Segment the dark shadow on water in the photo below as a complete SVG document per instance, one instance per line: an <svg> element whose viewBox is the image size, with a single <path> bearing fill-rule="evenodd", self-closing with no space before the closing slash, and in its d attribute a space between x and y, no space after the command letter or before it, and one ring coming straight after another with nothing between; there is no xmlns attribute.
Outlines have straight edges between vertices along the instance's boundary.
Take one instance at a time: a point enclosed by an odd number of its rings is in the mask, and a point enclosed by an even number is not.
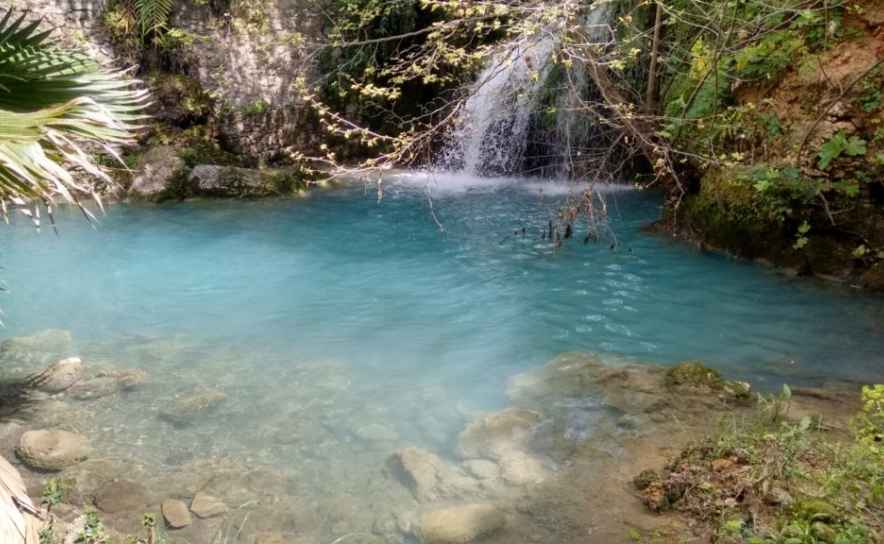
<svg viewBox="0 0 884 544"><path fill-rule="evenodd" d="M36 402L30 394L30 390L26 386L24 380L2 380L0 383L0 420L10 417L34 405Z"/></svg>

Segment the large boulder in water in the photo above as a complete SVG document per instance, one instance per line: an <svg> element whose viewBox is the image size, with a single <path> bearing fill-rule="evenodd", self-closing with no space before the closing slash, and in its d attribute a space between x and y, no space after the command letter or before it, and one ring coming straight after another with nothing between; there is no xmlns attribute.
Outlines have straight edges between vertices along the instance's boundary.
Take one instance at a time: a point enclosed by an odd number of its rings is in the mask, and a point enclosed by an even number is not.
<svg viewBox="0 0 884 544"><path fill-rule="evenodd" d="M291 192L292 178L282 173L260 170L248 169L229 166L207 165L197 165L191 172L188 180L198 194L204 196L241 198L246 197L257 197L276 196Z"/></svg>
<svg viewBox="0 0 884 544"><path fill-rule="evenodd" d="M190 506L190 510L199 518L204 519L219 516L227 513L231 509L223 502L214 496L201 492L197 492L193 497Z"/></svg>
<svg viewBox="0 0 884 544"><path fill-rule="evenodd" d="M54 393L63 391L71 387L82 377L85 372L85 366L80 358L76 357L72 357L60 360L43 371L37 374L30 376L26 381L29 387L45 392Z"/></svg>
<svg viewBox="0 0 884 544"><path fill-rule="evenodd" d="M541 423L541 416L533 411L515 408L508 408L479 416L467 425L458 438L455 453L463 458L490 459L495 461L502 480L511 485L522 485L539 483L547 478L549 474L546 462L532 453L531 444L535 437L535 431Z"/></svg>
<svg viewBox="0 0 884 544"><path fill-rule="evenodd" d="M91 454L91 446L88 440L83 436L63 430L35 430L26 432L22 436L16 449L16 455L27 466L38 469L58 471L84 460Z"/></svg>
<svg viewBox="0 0 884 544"><path fill-rule="evenodd" d="M158 146L150 149L141 157L136 168L137 172L128 190L127 197L132 200L147 202L158 202L172 198L187 196L181 194L179 185L184 176L185 164L180 152L172 146Z"/></svg>
<svg viewBox="0 0 884 544"><path fill-rule="evenodd" d="M437 470L442 464L441 459L433 453L413 447L400 450L393 454L389 461L400 477L410 489L417 500L421 502L438 498L435 490L437 483Z"/></svg>

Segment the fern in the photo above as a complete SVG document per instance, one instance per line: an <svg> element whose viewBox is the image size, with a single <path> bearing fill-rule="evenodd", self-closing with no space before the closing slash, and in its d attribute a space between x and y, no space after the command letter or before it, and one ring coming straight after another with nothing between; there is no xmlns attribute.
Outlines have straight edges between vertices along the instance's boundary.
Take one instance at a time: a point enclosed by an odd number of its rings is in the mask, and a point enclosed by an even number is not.
<svg viewBox="0 0 884 544"><path fill-rule="evenodd" d="M137 21L144 36L150 33L157 33L165 29L172 7L172 0L132 0Z"/></svg>

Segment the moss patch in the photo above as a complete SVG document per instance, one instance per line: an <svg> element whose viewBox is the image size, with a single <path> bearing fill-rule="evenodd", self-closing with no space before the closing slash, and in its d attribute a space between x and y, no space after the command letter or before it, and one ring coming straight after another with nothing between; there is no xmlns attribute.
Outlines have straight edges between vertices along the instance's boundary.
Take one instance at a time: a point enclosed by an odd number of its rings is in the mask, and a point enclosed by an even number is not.
<svg viewBox="0 0 884 544"><path fill-rule="evenodd" d="M705 540L721 544L830 543L869 544L881 542L883 528L879 513L884 505L884 466L881 453L876 446L852 441L837 433L837 425L827 429L808 415L797 421L788 417L794 399L786 387L780 396L759 397L757 411L747 419L728 417L709 435L686 448L660 471L645 470L632 481L645 503L653 511L673 509L690 518L696 534ZM833 391L830 400L812 399L816 403L829 403L829 407L850 405L849 398L838 398ZM843 420L829 417L829 425ZM802 410L820 407L805 405Z"/></svg>
<svg viewBox="0 0 884 544"><path fill-rule="evenodd" d="M668 384L674 386L705 387L714 390L718 390L722 389L724 382L721 372L719 370L711 368L697 361L685 361L675 365L667 370L665 377Z"/></svg>

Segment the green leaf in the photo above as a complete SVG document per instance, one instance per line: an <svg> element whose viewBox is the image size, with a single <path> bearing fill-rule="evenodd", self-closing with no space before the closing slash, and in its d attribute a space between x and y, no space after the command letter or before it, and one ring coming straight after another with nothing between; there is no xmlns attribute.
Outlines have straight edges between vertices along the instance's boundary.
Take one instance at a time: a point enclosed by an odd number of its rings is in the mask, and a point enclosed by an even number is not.
<svg viewBox="0 0 884 544"><path fill-rule="evenodd" d="M861 244L854 249L852 253L853 257L858 259L863 257L864 256L868 253L868 250L864 244Z"/></svg>
<svg viewBox="0 0 884 544"><path fill-rule="evenodd" d="M840 131L823 145L818 155L820 159L819 168L823 170L828 167L832 160L840 156L846 144L846 140L843 131Z"/></svg>
<svg viewBox="0 0 884 544"><path fill-rule="evenodd" d="M783 384L782 392L781 397L784 400L791 400L792 396L791 390L787 384Z"/></svg>
<svg viewBox="0 0 884 544"><path fill-rule="evenodd" d="M847 141L844 146L844 151L847 155L851 156L864 155L867 150L866 146L867 142L864 140L856 136L851 136Z"/></svg>
<svg viewBox="0 0 884 544"><path fill-rule="evenodd" d="M867 151L867 142L857 136L852 136L848 139L844 130L839 130L830 140L823 144L818 155L820 159L819 166L820 169L826 169L833 159L837 158L843 153L852 156L864 155Z"/></svg>
<svg viewBox="0 0 884 544"><path fill-rule="evenodd" d="M804 416L800 422L797 428L797 432L802 433L806 431L810 426L812 421L810 416Z"/></svg>

